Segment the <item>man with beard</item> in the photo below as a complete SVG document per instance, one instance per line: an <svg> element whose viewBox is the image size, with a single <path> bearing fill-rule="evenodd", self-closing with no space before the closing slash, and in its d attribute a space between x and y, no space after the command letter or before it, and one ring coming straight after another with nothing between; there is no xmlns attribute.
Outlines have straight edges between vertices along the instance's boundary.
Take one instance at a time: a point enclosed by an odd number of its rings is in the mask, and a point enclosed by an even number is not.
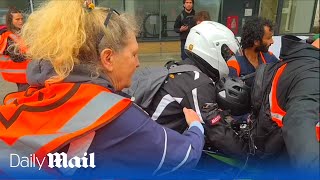
<svg viewBox="0 0 320 180"><path fill-rule="evenodd" d="M241 36L241 40L242 54L239 53L229 59L227 63L229 68L229 76L236 76L241 77L253 73L260 64L265 63L277 62L279 60L271 53L273 52L268 51L269 47L274 43L272 36L273 36L273 24L270 20L263 18L259 17L255 17L248 20L243 27L243 31ZM250 86L253 81L253 77L245 80L246 84Z"/></svg>
<svg viewBox="0 0 320 180"><path fill-rule="evenodd" d="M184 9L177 17L174 26L175 33L176 32L180 34L181 48L181 59L183 60L187 58L187 56L184 50L187 37L189 33L191 28L196 25L194 18L195 14L195 10L193 9L194 1L195 0L183 0L183 5Z"/></svg>

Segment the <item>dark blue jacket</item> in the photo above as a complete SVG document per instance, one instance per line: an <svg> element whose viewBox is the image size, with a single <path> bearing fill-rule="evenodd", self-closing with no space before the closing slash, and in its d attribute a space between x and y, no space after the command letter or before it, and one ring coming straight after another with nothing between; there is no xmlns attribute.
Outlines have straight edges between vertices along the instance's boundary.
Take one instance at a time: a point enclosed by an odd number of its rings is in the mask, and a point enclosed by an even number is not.
<svg viewBox="0 0 320 180"><path fill-rule="evenodd" d="M236 54L236 55L229 59L227 63L228 63L229 71L229 76L234 77L239 77L247 75L255 72L256 69L255 68L244 55ZM279 61L277 57L275 56L270 52L264 53L260 52L258 56L258 58L259 64L266 63L276 62ZM253 81L253 78L250 78L246 80L247 85L251 86ZM238 65L235 65L231 62L234 62Z"/></svg>

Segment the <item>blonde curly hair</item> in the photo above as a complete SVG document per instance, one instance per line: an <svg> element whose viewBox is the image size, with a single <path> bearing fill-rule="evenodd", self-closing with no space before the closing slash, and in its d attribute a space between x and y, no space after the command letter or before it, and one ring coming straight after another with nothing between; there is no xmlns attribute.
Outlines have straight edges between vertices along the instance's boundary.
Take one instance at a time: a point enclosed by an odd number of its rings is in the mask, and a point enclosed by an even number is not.
<svg viewBox="0 0 320 180"><path fill-rule="evenodd" d="M40 7L30 15L21 32L21 36L25 46L28 48L26 56L34 60L49 60L52 64L60 80L68 76L73 69L74 65L80 63L89 64L99 69L100 63L100 53L104 48L109 48L117 52L125 47L128 35L133 32L137 35L138 29L135 20L127 15L119 15L115 13L110 9L106 8L95 8L89 11L83 7L83 0L70 0L66 1L56 0L51 0ZM104 22L108 13L113 13L106 28Z"/></svg>

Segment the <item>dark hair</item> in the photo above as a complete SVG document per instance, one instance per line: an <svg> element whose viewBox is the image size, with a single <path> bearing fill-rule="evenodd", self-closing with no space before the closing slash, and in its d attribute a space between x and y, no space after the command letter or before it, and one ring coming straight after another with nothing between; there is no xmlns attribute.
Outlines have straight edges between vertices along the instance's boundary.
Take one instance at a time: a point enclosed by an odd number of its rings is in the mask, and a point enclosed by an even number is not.
<svg viewBox="0 0 320 180"><path fill-rule="evenodd" d="M187 0L183 0L183 4L185 4L185 1ZM193 5L194 4L194 0L192 0Z"/></svg>
<svg viewBox="0 0 320 180"><path fill-rule="evenodd" d="M241 43L242 49L253 47L255 39L256 40L262 41L262 39L264 35L264 28L265 26L269 27L272 32L273 28L273 24L272 21L265 18L259 17L255 17L248 19L245 23L242 30L241 39Z"/></svg>
<svg viewBox="0 0 320 180"><path fill-rule="evenodd" d="M16 13L21 13L22 15L22 12L15 7L10 7L6 15L6 25L8 30L10 31L14 31L16 28L12 23L13 19L13 15L11 14Z"/></svg>
<svg viewBox="0 0 320 180"><path fill-rule="evenodd" d="M195 21L211 21L210 15L208 11L202 11L198 12L195 16Z"/></svg>

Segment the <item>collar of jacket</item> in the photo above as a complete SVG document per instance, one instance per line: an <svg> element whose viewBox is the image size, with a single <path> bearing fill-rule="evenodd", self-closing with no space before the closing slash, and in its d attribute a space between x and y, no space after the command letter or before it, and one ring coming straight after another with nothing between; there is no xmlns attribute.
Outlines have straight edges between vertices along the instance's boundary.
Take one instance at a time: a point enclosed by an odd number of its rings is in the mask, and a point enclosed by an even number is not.
<svg viewBox="0 0 320 180"><path fill-rule="evenodd" d="M82 83L99 85L109 89L110 90L114 92L114 88L108 79L106 75L101 74L98 76L93 73L89 70L87 65L79 64L81 65L75 65L73 70L68 77L66 77L63 81L63 82L68 83ZM28 64L27 73L27 80L29 85L37 87L41 87L45 85L45 81L52 77L56 75L56 74L52 65L50 61L44 60L33 60Z"/></svg>
<svg viewBox="0 0 320 180"><path fill-rule="evenodd" d="M282 45L281 46L280 55L280 59L286 60L287 59L291 59L295 58L304 60L303 59L303 57L311 57L317 59L319 59L319 49L307 43L301 39L295 36L291 35L284 35L286 36L282 36L281 41Z"/></svg>
<svg viewBox="0 0 320 180"><path fill-rule="evenodd" d="M192 11L189 13L187 13L184 8L182 11L182 12L185 16L185 17L189 15L195 15L195 10L193 8Z"/></svg>

